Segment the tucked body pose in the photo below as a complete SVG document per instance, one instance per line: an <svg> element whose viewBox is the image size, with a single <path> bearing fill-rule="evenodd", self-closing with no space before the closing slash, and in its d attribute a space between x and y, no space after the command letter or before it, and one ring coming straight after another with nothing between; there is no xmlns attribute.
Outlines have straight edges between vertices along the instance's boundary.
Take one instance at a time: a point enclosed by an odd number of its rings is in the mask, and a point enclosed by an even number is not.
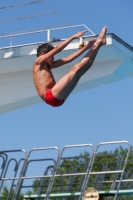
<svg viewBox="0 0 133 200"><path fill-rule="evenodd" d="M43 44L38 47L37 52L37 58L34 62L33 67L33 77L35 86L39 96L48 104L55 107L61 106L65 101L77 84L82 75L91 67L99 49L100 49L101 46L106 44L106 33L107 29L105 25L101 31L97 39L93 39L87 42L87 44L82 48L65 58L62 58L58 60L54 61L54 55L55 55L63 50L71 41L84 35L86 31L80 32L72 36L59 44L55 47L48 43ZM86 51L87 49L88 51L85 56L81 59L81 61L72 67L70 71L57 82L56 82L52 73L51 70L53 68L59 67L74 60L75 59L79 56Z"/></svg>

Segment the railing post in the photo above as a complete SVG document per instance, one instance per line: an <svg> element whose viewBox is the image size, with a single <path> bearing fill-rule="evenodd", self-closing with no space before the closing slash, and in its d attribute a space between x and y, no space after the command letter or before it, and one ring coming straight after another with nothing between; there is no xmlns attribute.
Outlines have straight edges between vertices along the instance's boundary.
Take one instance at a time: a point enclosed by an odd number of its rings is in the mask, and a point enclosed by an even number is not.
<svg viewBox="0 0 133 200"><path fill-rule="evenodd" d="M10 37L10 46L12 46L12 37Z"/></svg>
<svg viewBox="0 0 133 200"><path fill-rule="evenodd" d="M17 185L16 186L12 200L18 200L19 195L20 193L21 187L23 183L24 179L21 178L24 177L26 173L28 162L28 155L25 156L27 157L25 157L21 172L20 173L20 174Z"/></svg>
<svg viewBox="0 0 133 200"><path fill-rule="evenodd" d="M50 30L47 30L47 41L50 41Z"/></svg>

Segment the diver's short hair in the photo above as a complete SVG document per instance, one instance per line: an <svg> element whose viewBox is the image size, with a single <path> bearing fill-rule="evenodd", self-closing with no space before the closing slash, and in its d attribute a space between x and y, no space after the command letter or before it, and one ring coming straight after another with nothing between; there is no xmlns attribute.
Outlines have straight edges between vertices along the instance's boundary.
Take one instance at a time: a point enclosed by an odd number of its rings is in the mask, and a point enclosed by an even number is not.
<svg viewBox="0 0 133 200"><path fill-rule="evenodd" d="M39 57L41 53L47 53L53 49L55 48L49 43L45 43L40 45L39 46L37 49L37 57Z"/></svg>

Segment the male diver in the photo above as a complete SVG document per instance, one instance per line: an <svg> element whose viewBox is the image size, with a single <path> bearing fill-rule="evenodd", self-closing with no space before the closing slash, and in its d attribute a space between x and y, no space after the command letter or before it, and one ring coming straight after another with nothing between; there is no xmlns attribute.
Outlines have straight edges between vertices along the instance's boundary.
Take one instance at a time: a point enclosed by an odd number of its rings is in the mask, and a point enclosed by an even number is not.
<svg viewBox="0 0 133 200"><path fill-rule="evenodd" d="M82 75L91 67L98 52L101 46L106 44L106 34L107 28L105 25L101 31L97 39L93 39L87 42L87 44L82 48L70 55L65 58L62 58L58 60L54 60L54 55L55 55L63 50L71 41L84 35L86 31L79 32L59 44L55 47L48 43L45 43L39 46L37 50L37 58L34 62L33 67L33 77L35 86L39 96L48 104L55 107L61 106L66 100L69 95L75 87L77 84ZM86 54L81 60L81 61L73 66L69 72L58 81L56 82L52 73L51 69L59 67L74 60L88 49L90 50L86 53Z"/></svg>

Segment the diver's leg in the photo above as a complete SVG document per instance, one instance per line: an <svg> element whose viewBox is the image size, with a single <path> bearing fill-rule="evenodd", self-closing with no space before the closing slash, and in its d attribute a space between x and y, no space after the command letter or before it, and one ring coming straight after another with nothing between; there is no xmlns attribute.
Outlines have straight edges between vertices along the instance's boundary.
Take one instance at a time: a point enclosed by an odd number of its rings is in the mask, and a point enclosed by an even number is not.
<svg viewBox="0 0 133 200"><path fill-rule="evenodd" d="M84 67L83 69L80 76L78 77L77 78L71 87L70 90L69 89L65 96L64 99L65 101L69 95L73 90L77 84L79 80L84 73L86 73L86 71L88 71L92 65L94 61L97 54L96 54L92 61L93 62L88 63L88 67L87 65L85 69Z"/></svg>
<svg viewBox="0 0 133 200"><path fill-rule="evenodd" d="M100 33L96 41L92 47L88 52L81 60L79 63L72 67L68 74L67 74L63 77L56 83L52 89L52 92L53 94L56 98L61 100L62 99L69 95L72 90L76 85L78 81L84 72L88 70L91 66L95 58L98 51L101 46L106 44L106 37L105 39L106 31L106 27L104 27Z"/></svg>

